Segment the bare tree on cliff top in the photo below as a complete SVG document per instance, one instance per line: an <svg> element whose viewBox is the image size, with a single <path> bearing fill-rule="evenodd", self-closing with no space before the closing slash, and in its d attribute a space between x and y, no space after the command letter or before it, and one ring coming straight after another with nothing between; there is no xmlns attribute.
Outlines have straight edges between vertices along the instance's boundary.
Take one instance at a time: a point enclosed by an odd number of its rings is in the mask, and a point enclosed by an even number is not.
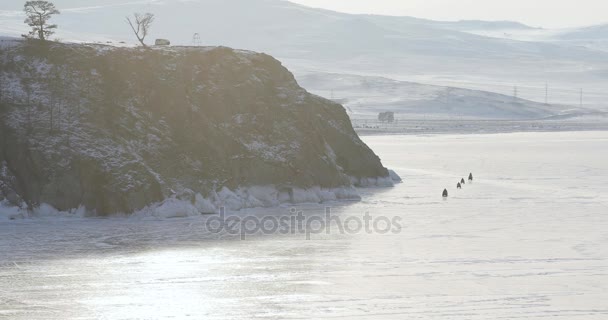
<svg viewBox="0 0 608 320"><path fill-rule="evenodd" d="M53 3L46 1L27 1L24 5L24 9L26 16L25 23L29 25L32 29L28 34L23 36L27 38L36 38L43 41L48 39L54 32L58 25L48 23L54 14L60 14L59 10L56 9Z"/></svg>
<svg viewBox="0 0 608 320"><path fill-rule="evenodd" d="M129 24L136 36L138 40L142 45L142 46L147 47L147 46L144 42L145 38L148 34L152 24L155 18L153 14L149 13L142 14L138 13L134 13L134 21L132 21L130 17L125 18L128 24Z"/></svg>

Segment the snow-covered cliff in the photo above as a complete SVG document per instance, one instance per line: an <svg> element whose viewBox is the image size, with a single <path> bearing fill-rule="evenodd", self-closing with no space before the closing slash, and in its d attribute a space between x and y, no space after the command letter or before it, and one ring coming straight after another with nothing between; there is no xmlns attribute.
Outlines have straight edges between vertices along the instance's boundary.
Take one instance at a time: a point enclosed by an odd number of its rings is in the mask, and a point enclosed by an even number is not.
<svg viewBox="0 0 608 320"><path fill-rule="evenodd" d="M53 43L45 45L14 40L3 40L0 54L0 201L34 208L44 203L62 211L81 207L98 214L129 213L169 199L180 199L189 203L201 213L225 205L230 207L269 206L285 202L320 201L354 197L351 188L357 185L390 185L391 179L379 159L357 136L343 107L308 93L298 85L291 73L276 60L268 55L219 47L173 47L149 50L91 45Z"/></svg>

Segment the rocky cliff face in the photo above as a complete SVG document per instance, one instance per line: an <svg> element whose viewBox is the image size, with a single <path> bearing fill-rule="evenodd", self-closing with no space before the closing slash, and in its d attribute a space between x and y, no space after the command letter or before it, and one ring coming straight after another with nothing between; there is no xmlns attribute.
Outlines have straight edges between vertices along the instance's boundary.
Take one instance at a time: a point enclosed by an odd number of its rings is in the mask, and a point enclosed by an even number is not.
<svg viewBox="0 0 608 320"><path fill-rule="evenodd" d="M297 190L317 190L319 200L348 196L332 190L359 184L390 184L389 174L375 154L358 138L342 106L308 93L298 85L292 74L276 60L267 55L224 48L176 47L150 50L56 43L45 45L12 40L1 42L0 56L0 201L33 207L46 203L62 211L83 206L90 212L105 214L134 211L172 197L181 197L194 202L204 197L209 204L220 205L235 194L252 206L298 201ZM248 192L255 186L265 186L277 192L255 197Z"/></svg>

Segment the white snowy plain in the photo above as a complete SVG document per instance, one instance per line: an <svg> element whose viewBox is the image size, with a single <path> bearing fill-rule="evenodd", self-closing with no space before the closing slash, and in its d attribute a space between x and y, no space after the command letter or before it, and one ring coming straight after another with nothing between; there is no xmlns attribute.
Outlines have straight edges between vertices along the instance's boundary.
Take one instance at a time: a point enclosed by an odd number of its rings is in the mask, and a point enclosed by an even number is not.
<svg viewBox="0 0 608 320"><path fill-rule="evenodd" d="M170 219L151 217L111 218L107 219L65 218L30 219L0 222L0 319L147 319L168 318L217 319L318 319L322 318L401 319L608 319L608 132L559 132L480 135L374 136L363 137L389 168L394 168L406 181L391 189L362 189L362 202L335 204L332 212L339 217L360 217L368 210L373 216L402 217L403 230L397 234L320 234L307 241L302 234L250 236L245 242L233 236L204 233L205 216ZM287 214L288 208L254 209L239 213L258 216ZM456 182L473 171L475 182L456 191ZM307 214L320 214L325 209L315 205L298 206ZM441 197L442 188L448 188L451 196L444 201Z"/></svg>

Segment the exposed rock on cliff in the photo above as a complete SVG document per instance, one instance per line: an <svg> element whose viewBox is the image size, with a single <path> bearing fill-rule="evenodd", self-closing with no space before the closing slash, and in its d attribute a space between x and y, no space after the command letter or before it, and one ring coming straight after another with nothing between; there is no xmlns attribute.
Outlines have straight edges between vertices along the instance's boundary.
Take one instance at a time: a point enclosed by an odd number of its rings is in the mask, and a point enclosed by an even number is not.
<svg viewBox="0 0 608 320"><path fill-rule="evenodd" d="M56 43L45 46L15 40L1 42L0 59L0 200L33 207L45 203L63 211L84 206L88 211L104 214L135 211L156 202L180 197L195 203L197 195L217 206L228 200L220 194L240 190L252 206L298 201L297 190L319 190L319 201L336 198L355 183L390 180L389 172L382 165L379 159L357 136L343 107L307 92L298 85L291 73L276 60L268 55L225 48L177 47L150 50ZM277 199L260 200L246 191L255 186L271 186L278 193L266 192L264 196ZM344 198L353 196L347 191Z"/></svg>

